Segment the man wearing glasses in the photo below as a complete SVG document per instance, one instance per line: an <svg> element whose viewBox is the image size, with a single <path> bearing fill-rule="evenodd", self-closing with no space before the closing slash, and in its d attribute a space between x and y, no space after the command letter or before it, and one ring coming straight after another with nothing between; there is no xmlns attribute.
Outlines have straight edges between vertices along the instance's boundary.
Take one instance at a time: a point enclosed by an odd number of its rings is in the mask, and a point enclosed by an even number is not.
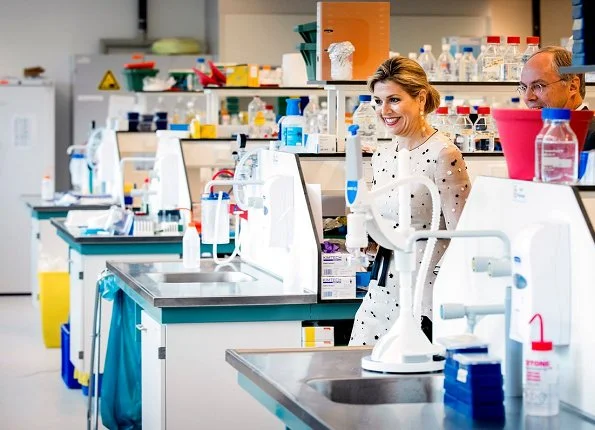
<svg viewBox="0 0 595 430"><path fill-rule="evenodd" d="M553 46L542 48L530 57L522 70L518 91L527 107L531 109L541 109L545 107L564 108L575 110L589 109L583 101L585 94L585 85L584 74L559 74L559 68L570 66L572 62L572 54L564 48ZM595 149L595 118L590 125L583 150L586 151Z"/></svg>

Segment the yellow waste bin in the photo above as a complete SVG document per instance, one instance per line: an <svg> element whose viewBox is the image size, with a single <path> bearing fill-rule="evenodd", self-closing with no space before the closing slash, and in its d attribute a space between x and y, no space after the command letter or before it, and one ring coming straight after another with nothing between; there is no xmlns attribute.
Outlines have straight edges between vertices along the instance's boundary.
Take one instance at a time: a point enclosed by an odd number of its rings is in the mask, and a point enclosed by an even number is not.
<svg viewBox="0 0 595 430"><path fill-rule="evenodd" d="M61 325L68 322L69 314L69 276L68 272L38 272L39 284L39 292L42 332L43 339L44 343L47 348L60 348L61 344Z"/></svg>

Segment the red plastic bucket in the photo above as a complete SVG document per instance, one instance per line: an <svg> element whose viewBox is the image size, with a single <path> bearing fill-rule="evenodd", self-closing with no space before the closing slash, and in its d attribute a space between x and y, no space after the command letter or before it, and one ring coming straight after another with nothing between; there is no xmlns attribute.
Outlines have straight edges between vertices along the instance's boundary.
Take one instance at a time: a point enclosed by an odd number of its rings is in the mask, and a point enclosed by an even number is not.
<svg viewBox="0 0 595 430"><path fill-rule="evenodd" d="M542 127L541 110L515 109L494 109L493 114L499 134L504 155L507 165L510 179L532 180L534 176L534 169L535 157L534 146L535 138ZM577 136L580 152L583 148L588 128L593 116L594 111L583 110L571 112L570 126Z"/></svg>

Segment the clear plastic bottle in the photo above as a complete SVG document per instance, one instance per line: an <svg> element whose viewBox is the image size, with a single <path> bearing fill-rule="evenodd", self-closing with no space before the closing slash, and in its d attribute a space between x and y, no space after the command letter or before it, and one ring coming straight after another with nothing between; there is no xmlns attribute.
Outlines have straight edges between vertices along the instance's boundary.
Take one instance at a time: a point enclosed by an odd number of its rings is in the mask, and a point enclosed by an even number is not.
<svg viewBox="0 0 595 430"><path fill-rule="evenodd" d="M377 129L376 125L377 121L377 116L374 108L371 104L371 95L359 95L359 105L353 115L353 124L359 125L358 133L361 139L362 146L375 149L377 144Z"/></svg>
<svg viewBox="0 0 595 430"><path fill-rule="evenodd" d="M314 95L310 95L308 103L304 109L303 113L306 123L306 127L304 132L306 135L310 134L319 133L318 121L319 121L318 117L320 110L318 103L318 96Z"/></svg>
<svg viewBox="0 0 595 430"><path fill-rule="evenodd" d="M542 181L542 166L541 162L542 158L542 148L543 138L546 133L551 125L551 110L546 108L542 109L541 113L543 124L542 128L538 133L535 139L535 144L534 181Z"/></svg>
<svg viewBox="0 0 595 430"><path fill-rule="evenodd" d="M187 102L186 107L184 122L186 124L190 124L191 121L197 116L198 112L196 109L195 104L195 100L192 99Z"/></svg>
<svg viewBox="0 0 595 430"><path fill-rule="evenodd" d="M537 36L530 36L526 38L527 47L522 56L522 60L521 60L523 65L527 62L530 57L539 50L539 46L540 38Z"/></svg>
<svg viewBox="0 0 595 430"><path fill-rule="evenodd" d="M522 67L522 59L523 55L520 50L520 37L516 36L509 36L507 39L507 47L504 53L500 76L500 81L517 82L520 80L520 75Z"/></svg>
<svg viewBox="0 0 595 430"><path fill-rule="evenodd" d="M482 44L480 47L480 52L476 59L476 74L480 82L483 78L483 69L482 71L483 64L483 60L485 53L486 49L486 45Z"/></svg>
<svg viewBox="0 0 595 430"><path fill-rule="evenodd" d="M266 105L265 118L264 134L263 137L266 138L276 138L278 130L277 129L276 115L275 114L272 105Z"/></svg>
<svg viewBox="0 0 595 430"><path fill-rule="evenodd" d="M87 163L85 159L84 154L74 153L70 155L69 170L70 173L72 190L76 192L82 192L85 183L88 179L88 170Z"/></svg>
<svg viewBox="0 0 595 430"><path fill-rule="evenodd" d="M495 147L495 136L493 124L491 120L491 112L490 107L484 106L480 106L477 110L478 116L473 127L473 147L475 151L488 151L493 152Z"/></svg>
<svg viewBox="0 0 595 430"><path fill-rule="evenodd" d="M302 146L304 145L304 133L305 121L304 117L300 115L300 106L299 108L300 99L286 99L287 104L286 115L280 120L281 144L289 147Z"/></svg>
<svg viewBox="0 0 595 430"><path fill-rule="evenodd" d="M450 53L451 44L442 44L442 52L439 56L436 62L437 65L436 70L436 80L446 82L455 80L455 61L454 57Z"/></svg>
<svg viewBox="0 0 595 430"><path fill-rule="evenodd" d="M454 58L454 80L456 81L460 81L460 62L463 54L460 52L456 52Z"/></svg>
<svg viewBox="0 0 595 430"><path fill-rule="evenodd" d="M50 175L44 175L42 179L41 190L41 199L45 201L53 201L55 192L54 187L54 182Z"/></svg>
<svg viewBox="0 0 595 430"><path fill-rule="evenodd" d="M248 106L248 117L249 133L250 137L258 137L258 127L255 123L258 114L259 116L259 122L262 122L264 125L264 112L266 109L266 105L259 96L254 96L252 100Z"/></svg>
<svg viewBox="0 0 595 430"><path fill-rule="evenodd" d="M182 252L183 266L188 269L200 268L201 248L201 244L200 237L196 228L196 223L190 222L187 227L183 237L183 248Z"/></svg>
<svg viewBox="0 0 595 430"><path fill-rule="evenodd" d="M322 101L324 102L321 102L321 107L320 111L318 115L318 122L319 132L322 134L327 134L329 133L328 126L328 105L326 101ZM334 131L331 133L334 134Z"/></svg>
<svg viewBox="0 0 595 430"><path fill-rule="evenodd" d="M537 314L530 320L530 324L538 317L541 324L540 331L540 340L531 342L530 348L525 348L523 360L525 367L524 371L523 398L523 408L526 415L547 417L558 415L560 403L559 396L559 373L557 359L552 342L544 340L543 333L543 322L541 314Z"/></svg>
<svg viewBox="0 0 595 430"><path fill-rule="evenodd" d="M569 123L570 119L570 110L566 109L551 108L551 125L543 137L542 144L541 173L542 180L549 183L572 184L576 183L578 179L578 140Z"/></svg>
<svg viewBox="0 0 595 430"><path fill-rule="evenodd" d="M520 109L521 107L520 98L518 97L512 97L510 100L509 107L512 109Z"/></svg>
<svg viewBox="0 0 595 430"><path fill-rule="evenodd" d="M482 58L481 71L481 81L486 81L491 82L500 80L501 68L503 61L503 57L500 51L500 36L487 36L487 46Z"/></svg>
<svg viewBox="0 0 595 430"><path fill-rule="evenodd" d="M452 95L446 95L445 98L445 105L448 109L448 119L451 125L454 125L455 122L457 117L457 110L455 105L454 104L454 96Z"/></svg>
<svg viewBox="0 0 595 430"><path fill-rule="evenodd" d="M418 61L421 66L427 74L428 80L432 81L436 79L436 59L432 53L432 45L426 44L423 48L423 53L419 56Z"/></svg>
<svg viewBox="0 0 595 430"><path fill-rule="evenodd" d="M178 97L175 104L172 117L172 124L184 124L186 112L186 106L184 102L183 97Z"/></svg>
<svg viewBox="0 0 595 430"><path fill-rule="evenodd" d="M459 68L459 80L465 82L477 81L476 69L476 61L473 55L473 47L463 47L463 55L460 61Z"/></svg>
<svg viewBox="0 0 595 430"><path fill-rule="evenodd" d="M473 124L469 117L470 111L470 106L457 106L457 117L453 127L455 135L454 144L463 152L473 152Z"/></svg>
<svg viewBox="0 0 595 430"><path fill-rule="evenodd" d="M454 141L453 126L448 114L449 110L447 106L440 106L436 111L431 124L433 128L434 128L448 137L449 140Z"/></svg>
<svg viewBox="0 0 595 430"><path fill-rule="evenodd" d="M205 58L201 57L198 57L196 60L196 68L201 72L205 74L208 74L208 66L207 66Z"/></svg>

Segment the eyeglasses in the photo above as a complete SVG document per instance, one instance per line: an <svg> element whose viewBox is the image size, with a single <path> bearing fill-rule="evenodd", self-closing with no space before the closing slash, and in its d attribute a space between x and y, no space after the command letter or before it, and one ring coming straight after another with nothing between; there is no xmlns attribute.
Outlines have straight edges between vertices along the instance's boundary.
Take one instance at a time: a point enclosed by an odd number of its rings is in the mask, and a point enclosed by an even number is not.
<svg viewBox="0 0 595 430"><path fill-rule="evenodd" d="M519 84L517 88L517 92L521 95L522 95L526 94L530 89L535 95L539 96L541 95L545 88L549 86L559 82L564 81L564 79L560 79L558 80L547 84L539 83L532 84L528 86L527 86L523 84Z"/></svg>

